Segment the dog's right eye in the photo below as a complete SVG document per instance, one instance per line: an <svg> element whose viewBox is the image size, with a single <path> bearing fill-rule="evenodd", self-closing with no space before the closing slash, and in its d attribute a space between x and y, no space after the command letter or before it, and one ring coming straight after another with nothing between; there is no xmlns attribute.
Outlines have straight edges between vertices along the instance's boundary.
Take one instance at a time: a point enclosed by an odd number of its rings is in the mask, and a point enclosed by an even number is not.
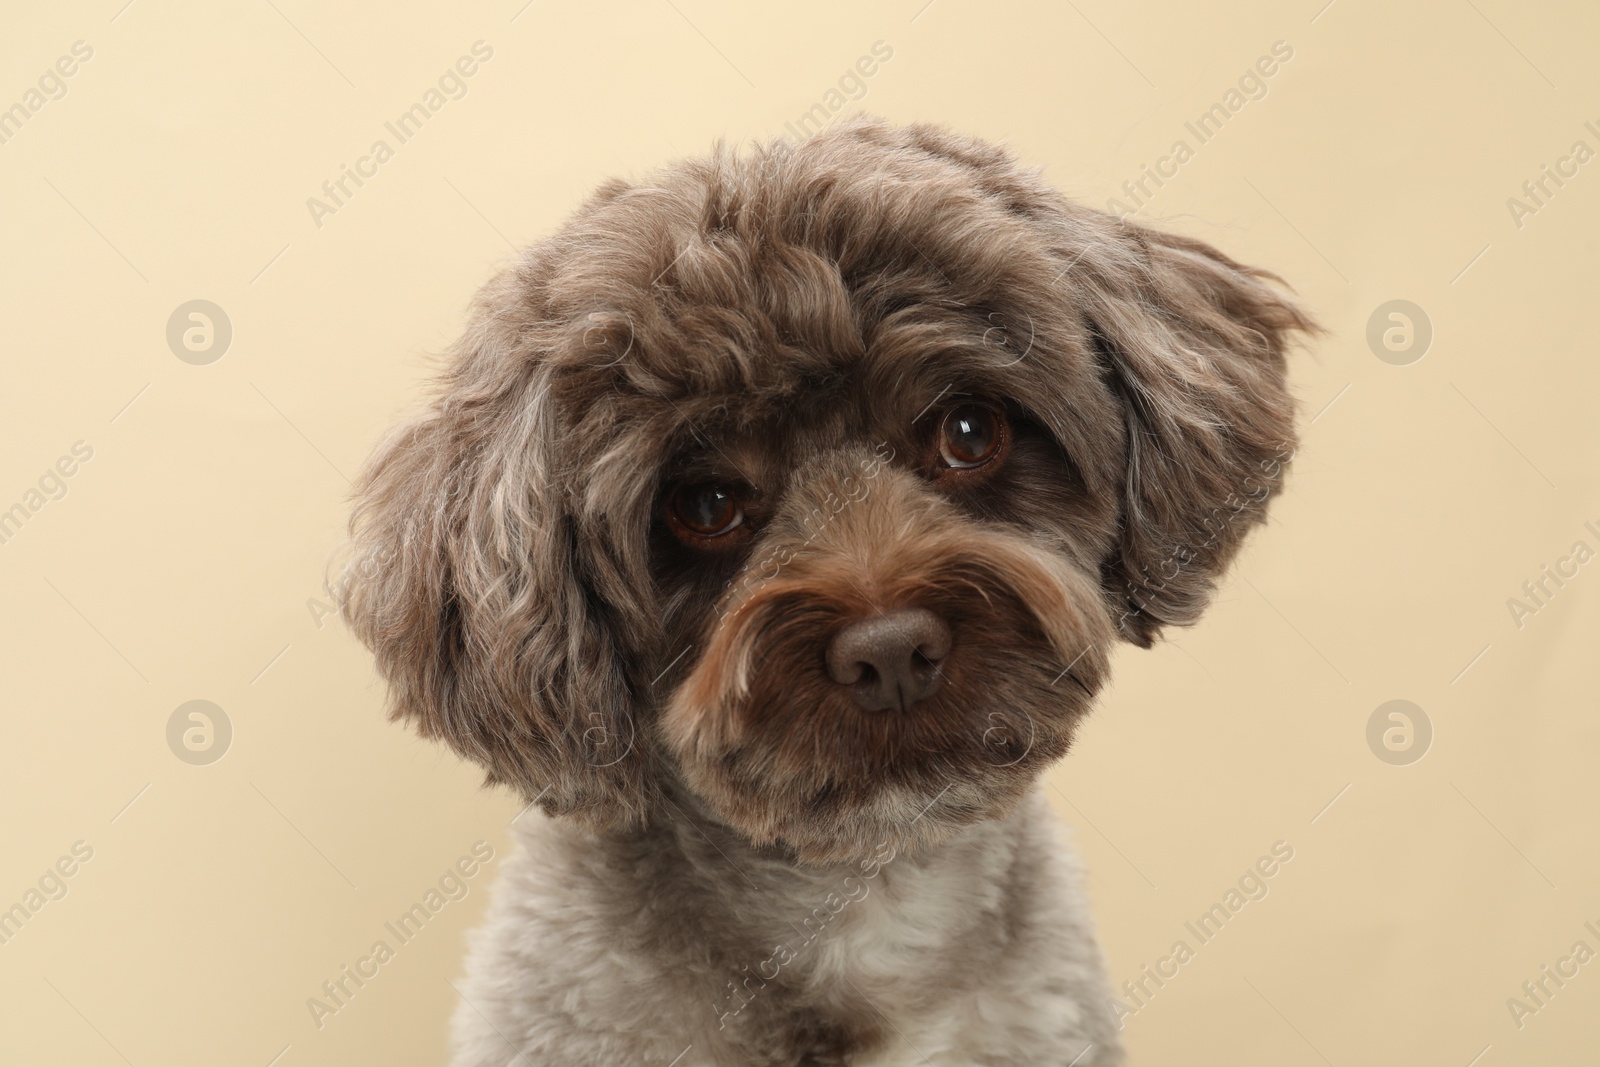
<svg viewBox="0 0 1600 1067"><path fill-rule="evenodd" d="M669 523L680 538L691 542L720 537L733 531L744 523L745 516L738 492L731 486L714 483L699 483L681 486L670 496L666 512Z"/></svg>
<svg viewBox="0 0 1600 1067"><path fill-rule="evenodd" d="M945 412L935 434L931 467L934 477L944 482L963 481L969 483L987 476L999 465L1008 451L1011 435L1009 424L999 409L986 403L962 403Z"/></svg>

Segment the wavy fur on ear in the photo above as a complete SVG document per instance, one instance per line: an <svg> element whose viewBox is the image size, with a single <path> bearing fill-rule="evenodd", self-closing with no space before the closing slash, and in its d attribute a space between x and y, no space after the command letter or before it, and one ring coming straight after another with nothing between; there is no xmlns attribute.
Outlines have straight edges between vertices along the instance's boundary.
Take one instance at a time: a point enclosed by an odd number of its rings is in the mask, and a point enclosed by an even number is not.
<svg viewBox="0 0 1600 1067"><path fill-rule="evenodd" d="M1100 293L1085 294L1085 311L1110 384L1123 403L1128 431L1125 493L1120 554L1108 567L1108 580L1129 606L1118 625L1130 640L1147 647L1165 625L1187 625L1199 619L1219 577L1237 553L1247 532L1262 521L1295 450L1294 401L1287 388L1286 352L1295 333L1317 330L1309 316L1274 284L1275 276L1237 263L1203 242L1124 221L1124 244L1132 250L1123 272L1104 276Z"/></svg>
<svg viewBox="0 0 1600 1067"><path fill-rule="evenodd" d="M372 651L390 690L390 714L486 767L489 782L508 784L552 813L577 813L600 825L637 823L648 806L643 781L644 747L636 743L629 651L616 646L612 620L638 597L606 596L623 578L601 539L579 536L575 505L553 475L560 463L563 417L551 400L551 365L542 355L572 340L535 306L543 268L532 256L484 288L476 316L427 409L393 433L372 457L355 487L351 558L345 568L344 618ZM649 625L634 612L634 632L648 634Z"/></svg>

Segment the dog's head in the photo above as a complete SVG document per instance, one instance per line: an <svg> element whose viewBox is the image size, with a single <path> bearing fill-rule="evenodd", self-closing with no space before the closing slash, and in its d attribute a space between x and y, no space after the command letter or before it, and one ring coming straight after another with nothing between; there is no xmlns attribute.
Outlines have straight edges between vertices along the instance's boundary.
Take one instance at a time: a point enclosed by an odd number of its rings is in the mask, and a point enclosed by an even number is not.
<svg viewBox="0 0 1600 1067"><path fill-rule="evenodd" d="M1101 684L1117 638L1147 646L1165 625L1190 623L1279 484L1294 443L1284 348L1310 321L1262 275L1202 244L1070 203L996 148L931 128L860 121L791 145L676 164L638 186L608 183L562 229L489 284L431 407L381 446L359 483L345 612L391 685L393 710L549 809L616 827L644 822L672 782L755 843L779 845L814 863L861 856L886 839L906 849L1008 809L1045 765L1062 755Z"/></svg>

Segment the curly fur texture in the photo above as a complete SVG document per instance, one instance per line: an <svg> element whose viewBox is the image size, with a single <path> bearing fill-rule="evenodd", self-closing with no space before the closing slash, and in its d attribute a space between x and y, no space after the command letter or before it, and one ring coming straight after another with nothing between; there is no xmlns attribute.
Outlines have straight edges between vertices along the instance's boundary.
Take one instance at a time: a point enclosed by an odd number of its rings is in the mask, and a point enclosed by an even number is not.
<svg viewBox="0 0 1600 1067"><path fill-rule="evenodd" d="M1101 684L1116 640L1148 646L1165 626L1195 622L1219 577L1278 490L1295 442L1284 355L1295 334L1315 327L1269 277L1198 242L1070 203L998 148L929 126L896 127L865 118L812 137L676 163L637 185L608 182L562 228L489 283L430 405L379 447L358 484L345 614L390 684L392 711L540 805L475 953L457 1036L458 1064L664 1062L731 1064L1106 1064L1118 1057L1101 996L1098 958L1066 853L1036 795L1039 772L1064 753ZM955 634L936 694L894 713L865 713L827 673L823 649L849 620L909 606L935 611ZM1009 425L1006 462L979 478L942 478L929 442L956 401L990 404ZM741 486L748 521L715 545L688 545L662 516L677 486L710 481ZM814 897L850 876L868 891L819 937L793 948ZM749 968L771 965L776 940L794 955L752 993ZM859 876L886 848L896 859L870 887Z"/></svg>

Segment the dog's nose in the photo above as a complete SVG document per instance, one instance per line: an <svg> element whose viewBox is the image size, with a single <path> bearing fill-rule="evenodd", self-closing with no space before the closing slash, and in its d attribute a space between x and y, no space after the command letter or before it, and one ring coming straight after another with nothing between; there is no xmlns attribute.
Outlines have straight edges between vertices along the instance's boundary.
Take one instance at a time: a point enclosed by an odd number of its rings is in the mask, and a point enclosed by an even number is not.
<svg viewBox="0 0 1600 1067"><path fill-rule="evenodd" d="M932 694L939 686L939 662L949 653L952 638L948 627L936 614L924 608L905 608L851 622L836 633L828 646L826 658L830 676L838 683L851 687L855 701L866 710L904 709Z"/></svg>

